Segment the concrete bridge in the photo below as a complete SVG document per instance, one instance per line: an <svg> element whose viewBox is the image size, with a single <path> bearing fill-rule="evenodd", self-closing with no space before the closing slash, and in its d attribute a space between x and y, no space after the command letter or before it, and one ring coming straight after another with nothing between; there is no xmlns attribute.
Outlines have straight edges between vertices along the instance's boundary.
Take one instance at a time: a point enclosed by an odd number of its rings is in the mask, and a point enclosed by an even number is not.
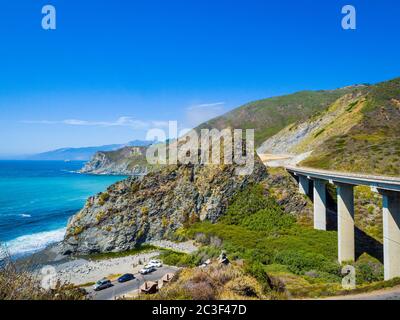
<svg viewBox="0 0 400 320"><path fill-rule="evenodd" d="M314 215L314 228L320 230L326 230L326 217L327 213L326 198L326 184L330 183L336 186L337 190L338 244L338 259L340 263L354 261L355 259L355 237L354 214L354 186L370 186L372 191L380 193L383 198L383 217L384 259L384 277L386 281L396 277L400 277L400 179L396 178L354 174L320 170L309 168L287 166L285 169L290 173L298 177L299 187L300 192L306 195L310 195L310 181L313 181Z"/></svg>

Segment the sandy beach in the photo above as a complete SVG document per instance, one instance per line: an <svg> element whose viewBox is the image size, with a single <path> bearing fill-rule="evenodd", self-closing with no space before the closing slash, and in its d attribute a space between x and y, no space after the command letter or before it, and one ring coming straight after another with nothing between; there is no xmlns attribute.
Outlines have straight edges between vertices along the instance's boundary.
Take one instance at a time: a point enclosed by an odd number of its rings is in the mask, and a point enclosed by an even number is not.
<svg viewBox="0 0 400 320"><path fill-rule="evenodd" d="M113 278L125 273L138 273L139 270L152 259L156 258L160 254L160 250L155 250L134 254L129 256L95 260L87 258L62 257L54 253L57 251L56 246L48 249L36 256L36 265L41 266L35 270L39 272L39 277L43 278L46 274L51 276L55 281L59 280L62 283L70 283L76 285L90 284L104 278ZM147 243L159 248L170 249L178 252L191 253L197 250L197 248L192 241L177 243L164 240ZM43 267L48 268L43 276Z"/></svg>
<svg viewBox="0 0 400 320"><path fill-rule="evenodd" d="M56 273L56 279L63 283L71 283L76 285L80 285L95 282L103 278L110 277L127 273L136 273L149 261L159 255L160 251L153 251L151 252L143 253L125 257L108 259L106 260L89 260L81 259L73 260L63 263L54 266Z"/></svg>

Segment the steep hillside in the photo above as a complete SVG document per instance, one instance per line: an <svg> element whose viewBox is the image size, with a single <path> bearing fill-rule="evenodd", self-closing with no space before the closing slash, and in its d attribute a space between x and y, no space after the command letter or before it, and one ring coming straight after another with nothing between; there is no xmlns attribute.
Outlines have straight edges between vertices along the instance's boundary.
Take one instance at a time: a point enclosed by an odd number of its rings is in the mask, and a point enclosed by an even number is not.
<svg viewBox="0 0 400 320"><path fill-rule="evenodd" d="M298 154L311 151L316 149L332 136L347 133L353 127L361 121L362 117L361 111L366 102L365 93L358 91L343 96L337 100L325 110L317 113L304 121L299 121L289 125L278 133L265 141L258 149L258 153L277 154Z"/></svg>
<svg viewBox="0 0 400 320"><path fill-rule="evenodd" d="M259 154L276 154L305 155L299 165L324 169L396 176L400 175L400 129L398 125L400 118L400 78L370 86L357 87L358 89L341 97L328 106L325 110L316 113L304 120L299 120L288 125L282 130L262 143L258 150Z"/></svg>
<svg viewBox="0 0 400 320"><path fill-rule="evenodd" d="M375 85L370 87L367 94L362 98L349 104L349 121L354 122L355 118L360 119L347 131L335 131L330 134L328 139L315 150L310 157L301 163L305 166L365 173L400 176L400 78L392 80Z"/></svg>
<svg viewBox="0 0 400 320"><path fill-rule="evenodd" d="M276 97L252 102L236 109L224 115L209 121L199 126L197 130L205 128L213 129L211 128L223 129L228 127L233 128L247 129L248 128L255 129L255 134L256 146L260 146L265 140L277 133L288 125L298 121L304 120L317 112L323 111L338 99L346 94L354 92L362 91L364 87L360 86L353 87L348 87L335 90L323 91L304 91L285 96Z"/></svg>

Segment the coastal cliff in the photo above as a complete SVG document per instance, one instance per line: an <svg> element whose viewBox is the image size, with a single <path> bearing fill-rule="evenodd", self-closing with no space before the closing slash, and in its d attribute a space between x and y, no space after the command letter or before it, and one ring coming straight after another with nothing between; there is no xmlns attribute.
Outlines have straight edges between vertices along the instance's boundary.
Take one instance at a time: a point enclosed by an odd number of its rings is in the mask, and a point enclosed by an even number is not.
<svg viewBox="0 0 400 320"><path fill-rule="evenodd" d="M146 153L147 147L141 146L143 147L126 147L113 151L105 152L101 151L96 153L89 162L87 162L83 168L79 171L80 173L91 174L116 175L142 175L146 173L148 169L148 165L146 159Z"/></svg>
<svg viewBox="0 0 400 320"><path fill-rule="evenodd" d="M141 243L152 240L158 240L168 236L182 226L187 226L197 221L209 220L215 222L225 211L232 198L239 192L248 186L261 181L267 176L267 172L260 159L256 156L254 169L251 175L241 176L235 174L236 165L176 165L167 167L142 177L132 177L111 186L106 191L88 199L84 208L70 219L62 246L62 250L64 254L78 253L85 254L100 252L115 252L129 250Z"/></svg>

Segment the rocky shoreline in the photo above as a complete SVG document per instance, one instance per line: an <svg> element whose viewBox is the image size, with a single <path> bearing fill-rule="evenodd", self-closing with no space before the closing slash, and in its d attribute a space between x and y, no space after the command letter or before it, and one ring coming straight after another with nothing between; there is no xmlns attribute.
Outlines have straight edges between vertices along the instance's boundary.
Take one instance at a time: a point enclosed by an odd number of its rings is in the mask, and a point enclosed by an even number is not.
<svg viewBox="0 0 400 320"><path fill-rule="evenodd" d="M98 259L94 259L90 256L65 256L60 253L61 243L54 244L39 252L17 260L16 265L20 268L28 269L41 279L43 278L42 271L44 267L52 267L54 271L54 278L62 283L74 284L79 286L90 284L106 277L112 277L120 274L129 273L136 273L148 262L159 255L161 249L166 249L189 254L194 252L199 248L191 241L178 243L166 240L145 243L145 245L153 245L155 249L121 257Z"/></svg>

